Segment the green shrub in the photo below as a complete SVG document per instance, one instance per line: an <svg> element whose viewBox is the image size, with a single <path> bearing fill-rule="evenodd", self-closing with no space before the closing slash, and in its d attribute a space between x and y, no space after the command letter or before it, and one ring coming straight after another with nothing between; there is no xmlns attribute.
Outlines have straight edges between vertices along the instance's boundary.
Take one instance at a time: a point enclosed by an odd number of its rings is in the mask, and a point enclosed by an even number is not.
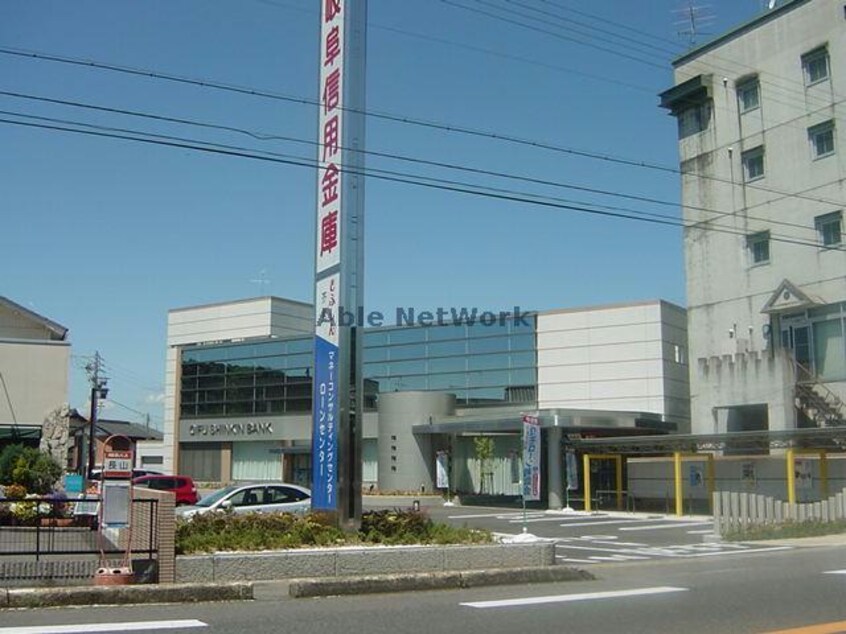
<svg viewBox="0 0 846 634"><path fill-rule="evenodd" d="M9 445L0 452L0 484L5 485L17 484L23 486L28 492L43 494L49 493L62 474L61 466L49 455L34 448L17 445Z"/></svg>
<svg viewBox="0 0 846 634"><path fill-rule="evenodd" d="M726 533L723 537L728 541L751 541L777 539L798 538L846 533L846 521L825 522L814 520L799 522L790 520L777 524L752 525L744 529L737 529Z"/></svg>
<svg viewBox="0 0 846 634"><path fill-rule="evenodd" d="M489 532L436 524L422 512L394 510L363 513L361 529L356 533L345 533L336 527L331 515L317 512L300 515L285 513L262 513L240 514L216 512L197 515L188 520L178 519L176 532L176 549L178 554L204 553L220 551L253 551L349 545L376 544L404 545L411 544L446 544L488 543L493 540Z"/></svg>

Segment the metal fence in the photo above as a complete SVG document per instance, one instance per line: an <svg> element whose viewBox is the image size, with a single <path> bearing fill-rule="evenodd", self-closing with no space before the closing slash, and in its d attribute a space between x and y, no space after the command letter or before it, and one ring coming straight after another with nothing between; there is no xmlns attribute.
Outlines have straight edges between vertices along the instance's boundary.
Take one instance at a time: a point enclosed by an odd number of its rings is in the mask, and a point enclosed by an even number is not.
<svg viewBox="0 0 846 634"><path fill-rule="evenodd" d="M113 531L99 531L96 525L100 499L92 496L81 500L29 497L22 500L0 498L0 586L90 582L101 562L110 565L122 558L129 535L125 529ZM155 560L157 556L156 522L158 499L134 499L132 513L140 521L131 536L133 561L148 578L155 573Z"/></svg>
<svg viewBox="0 0 846 634"><path fill-rule="evenodd" d="M739 492L714 492L713 497L713 507L714 529L716 534L723 535L729 532L762 525L783 523L787 521L802 522L808 521L833 522L846 520L846 488L842 491L820 502L802 503L788 503L769 496Z"/></svg>

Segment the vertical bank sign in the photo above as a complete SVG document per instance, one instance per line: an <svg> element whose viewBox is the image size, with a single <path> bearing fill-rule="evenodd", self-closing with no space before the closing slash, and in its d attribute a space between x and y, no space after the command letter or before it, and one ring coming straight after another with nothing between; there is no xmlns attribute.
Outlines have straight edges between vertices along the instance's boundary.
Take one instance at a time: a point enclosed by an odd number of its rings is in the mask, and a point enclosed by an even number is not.
<svg viewBox="0 0 846 634"><path fill-rule="evenodd" d="M339 319L341 308L356 314L363 301L364 183L364 138L366 22L367 0L320 0L320 50L315 243L315 365L313 391L312 468L312 508L340 512L342 521L360 515L361 446L361 338L355 325L342 325Z"/></svg>
<svg viewBox="0 0 846 634"><path fill-rule="evenodd" d="M312 508L334 511L337 507L338 467L339 381L339 313L341 298L342 215L344 211L342 203L341 170L343 122L344 36L345 0L321 0L321 11L318 132L315 294L316 325L315 330L315 366L313 390L312 469L313 475Z"/></svg>
<svg viewBox="0 0 846 634"><path fill-rule="evenodd" d="M540 489L541 467L540 459L541 441L540 423L538 418L533 416L523 416L523 480L522 491L524 500L540 500Z"/></svg>

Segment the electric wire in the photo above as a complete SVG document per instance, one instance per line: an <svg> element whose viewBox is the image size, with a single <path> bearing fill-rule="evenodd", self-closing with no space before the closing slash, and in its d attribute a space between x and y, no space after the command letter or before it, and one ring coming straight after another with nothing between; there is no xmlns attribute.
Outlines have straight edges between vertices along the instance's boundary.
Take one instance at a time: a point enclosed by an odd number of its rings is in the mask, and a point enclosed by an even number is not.
<svg viewBox="0 0 846 634"><path fill-rule="evenodd" d="M494 177L612 197L620 198L675 208L680 207L679 203L639 195L635 195L526 176L450 163L370 150L355 149L349 150L362 154L406 162ZM319 146L317 141L288 136L255 131L232 126L216 124L131 110L103 106L87 103L46 97L8 91L0 91L0 95L16 98L136 117L242 134L261 141L279 140L312 146ZM816 228L808 225L743 214L746 219L774 225L782 225L816 232ZM692 205L683 205L686 210L716 214L717 218L708 218L698 222L710 222L723 217L735 214L736 212L711 209ZM0 110L0 112L21 117L21 113ZM60 121L73 124L78 122Z"/></svg>

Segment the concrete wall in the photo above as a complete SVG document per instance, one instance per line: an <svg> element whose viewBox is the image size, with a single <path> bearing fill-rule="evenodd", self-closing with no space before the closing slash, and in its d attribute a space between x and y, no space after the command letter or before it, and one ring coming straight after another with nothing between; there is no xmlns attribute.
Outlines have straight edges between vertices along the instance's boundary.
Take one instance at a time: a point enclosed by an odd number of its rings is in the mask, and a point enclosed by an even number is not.
<svg viewBox="0 0 846 634"><path fill-rule="evenodd" d="M420 491L422 486L424 491L431 492L434 487L434 456L429 435L415 435L411 433L411 426L425 423L433 417L449 416L455 413L455 395L433 392L398 392L381 394L378 403L378 464L379 486L382 491Z"/></svg>
<svg viewBox="0 0 846 634"><path fill-rule="evenodd" d="M539 313L537 321L538 371L538 408L562 408L648 412L658 414L685 427L689 422L688 397L686 321L684 310L665 302L656 301L645 303Z"/></svg>
<svg viewBox="0 0 846 634"><path fill-rule="evenodd" d="M9 423L16 421L22 424L41 424L49 413L68 402L68 370L71 347L69 342L21 339L14 341L0 339L0 368L9 396L8 401L4 393L0 390L0 422Z"/></svg>
<svg viewBox="0 0 846 634"><path fill-rule="evenodd" d="M685 256L690 344L693 432L708 432L713 419L706 413L726 400L726 390L736 390L738 385L720 380L723 376L695 371L701 359L765 350L769 344L763 330L771 319L760 312L784 278L822 304L846 301L846 252L770 240L770 262L759 264L752 263L745 236L769 229L771 236L817 243L814 217L839 210L846 195L846 132L842 124L846 107L834 91L846 81L846 40L843 36L843 4L838 0L813 0L773 13L766 20L711 49L692 54L676 66L676 85L699 75L713 75L710 85L713 94L712 121L707 130L679 140L685 220L689 223L709 223L685 230ZM830 80L805 87L801 56L825 43L828 47ZM836 121L834 155L813 159L807 128L829 120ZM760 107L744 113L739 112L736 84L755 72L760 78ZM773 429L796 425L789 415L778 414L792 408L791 397L777 385L765 401L776 414L770 425ZM765 177L744 184L741 153L763 144ZM761 397L752 379L747 402L759 402ZM718 226L729 232L702 230Z"/></svg>

